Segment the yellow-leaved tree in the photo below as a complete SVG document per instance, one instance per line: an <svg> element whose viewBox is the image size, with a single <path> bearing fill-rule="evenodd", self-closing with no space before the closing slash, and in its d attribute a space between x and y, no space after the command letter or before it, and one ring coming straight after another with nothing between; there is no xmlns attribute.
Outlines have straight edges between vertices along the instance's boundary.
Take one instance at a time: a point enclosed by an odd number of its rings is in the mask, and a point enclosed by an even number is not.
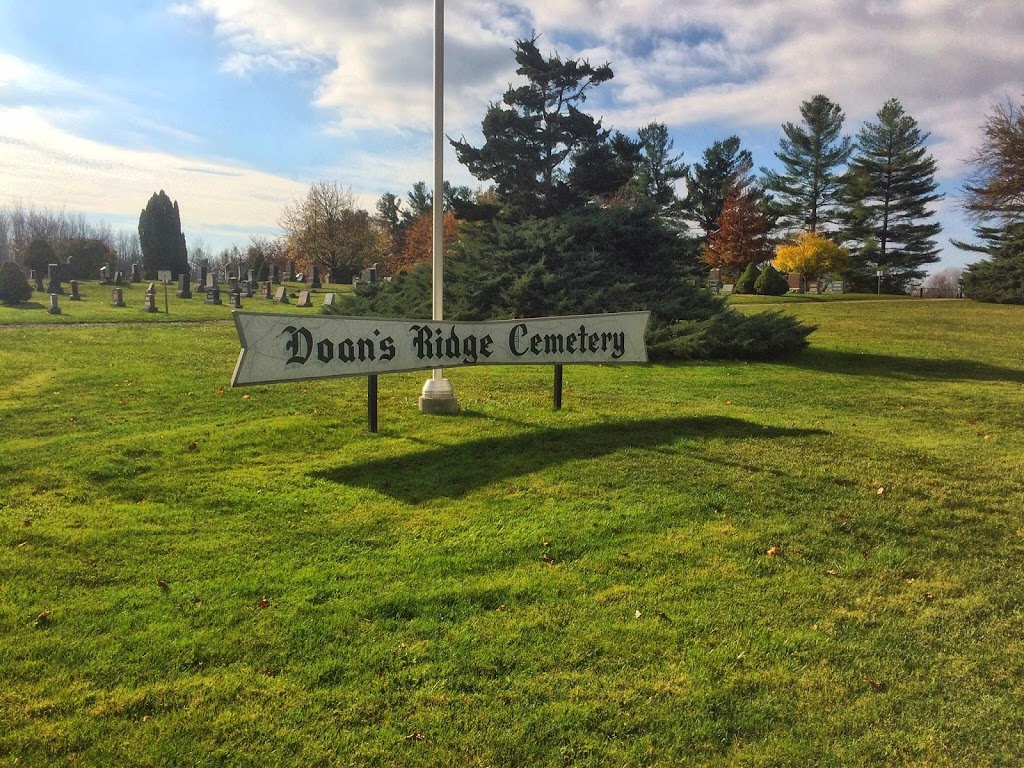
<svg viewBox="0 0 1024 768"><path fill-rule="evenodd" d="M815 280L841 272L849 268L851 262L849 252L832 241L817 232L800 232L793 242L779 245L776 249L776 256L772 264L781 272L801 272L808 280Z"/></svg>

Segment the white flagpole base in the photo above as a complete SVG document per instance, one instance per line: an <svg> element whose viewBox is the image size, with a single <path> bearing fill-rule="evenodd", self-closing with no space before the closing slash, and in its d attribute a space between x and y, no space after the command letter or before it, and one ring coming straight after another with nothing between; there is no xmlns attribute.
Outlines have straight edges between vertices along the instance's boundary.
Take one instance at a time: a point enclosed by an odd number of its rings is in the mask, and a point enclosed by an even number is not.
<svg viewBox="0 0 1024 768"><path fill-rule="evenodd" d="M420 412L427 414L457 414L459 410L459 404L448 378L429 378L425 383L418 402Z"/></svg>

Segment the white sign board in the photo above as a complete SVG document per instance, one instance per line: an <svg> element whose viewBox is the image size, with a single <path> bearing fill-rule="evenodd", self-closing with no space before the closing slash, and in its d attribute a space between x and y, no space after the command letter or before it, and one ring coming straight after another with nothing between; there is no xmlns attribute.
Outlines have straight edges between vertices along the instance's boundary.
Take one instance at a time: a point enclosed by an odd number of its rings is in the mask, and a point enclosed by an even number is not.
<svg viewBox="0 0 1024 768"><path fill-rule="evenodd" d="M172 272L169 270L158 270L158 280L165 285L171 283L172 279Z"/></svg>
<svg viewBox="0 0 1024 768"><path fill-rule="evenodd" d="M293 315L234 312L234 317L242 348L231 383L235 386L354 375L365 375L477 365L526 364L647 363L645 334L650 312L637 312L483 322L464 322L360 318L324 315L313 317Z"/></svg>

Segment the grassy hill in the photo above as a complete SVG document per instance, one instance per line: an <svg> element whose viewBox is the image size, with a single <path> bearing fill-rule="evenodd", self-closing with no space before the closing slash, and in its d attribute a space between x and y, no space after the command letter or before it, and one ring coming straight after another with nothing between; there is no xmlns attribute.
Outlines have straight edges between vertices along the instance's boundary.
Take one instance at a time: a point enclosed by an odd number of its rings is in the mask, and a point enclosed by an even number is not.
<svg viewBox="0 0 1024 768"><path fill-rule="evenodd" d="M789 363L566 368L565 407L552 412L550 368L476 368L449 372L465 412L457 417L423 417L414 406L425 373L381 377L380 434L365 432L365 381L348 379L232 390L227 386L239 346L227 323L33 324L45 311L6 310L0 339L0 765L746 765L1014 765L1024 756L1024 435L1024 314L1020 309L950 301L798 302L786 309L819 326L808 352Z"/></svg>

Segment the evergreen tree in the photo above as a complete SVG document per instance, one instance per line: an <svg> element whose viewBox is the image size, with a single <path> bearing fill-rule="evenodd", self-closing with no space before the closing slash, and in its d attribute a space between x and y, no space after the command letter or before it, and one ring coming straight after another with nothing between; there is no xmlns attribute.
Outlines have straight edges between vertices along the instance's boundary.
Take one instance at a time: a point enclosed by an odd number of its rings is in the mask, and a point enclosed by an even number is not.
<svg viewBox="0 0 1024 768"><path fill-rule="evenodd" d="M705 238L717 229L725 201L732 187L741 185L749 187L749 174L753 167L752 155L748 150L740 148L740 139L734 135L715 142L703 152L701 163L694 163L684 175L688 192L682 206L704 232Z"/></svg>
<svg viewBox="0 0 1024 768"><path fill-rule="evenodd" d="M891 292L903 292L909 282L923 278L925 273L921 266L937 261L939 252L934 239L941 230L941 224L932 220L935 212L927 206L943 197L936 193L936 162L923 145L930 134L921 132L915 119L906 114L898 99L889 99L877 113L878 123L866 122L858 134L855 154L850 163L845 196L848 208L844 215L846 226L843 237L852 243L854 265L850 276L854 283L866 287L874 284L876 270L882 267L886 271L885 286Z"/></svg>
<svg viewBox="0 0 1024 768"><path fill-rule="evenodd" d="M572 156L607 141L608 132L602 129L599 121L578 109L590 88L613 78L610 65L593 66L585 61L563 60L556 55L545 58L539 51L535 37L516 41L514 52L518 67L516 72L527 79L526 85L509 88L500 104L492 102L482 122L483 146L477 149L464 140L451 141L459 160L479 180L494 180L498 196L512 215L548 215L559 212L585 201L586 192L570 185L568 176Z"/></svg>
<svg viewBox="0 0 1024 768"><path fill-rule="evenodd" d="M141 213L138 227L142 256L143 276L148 280L156 280L159 270L170 270L174 276L190 273L185 239L181 229L180 213L177 201L172 202L164 191L160 189L159 193L154 193Z"/></svg>
<svg viewBox="0 0 1024 768"><path fill-rule="evenodd" d="M852 150L851 138L840 135L845 117L840 107L825 96L820 94L801 104L802 126L787 122L782 127L785 135L780 141L780 150L774 154L785 168L782 173L762 168L766 189L775 196L773 207L781 226L816 232L835 222L842 189L842 178L837 170L847 162Z"/></svg>
<svg viewBox="0 0 1024 768"><path fill-rule="evenodd" d="M22 269L13 262L7 261L0 264L0 304L15 304L28 301L32 297L33 289L28 282Z"/></svg>
<svg viewBox="0 0 1024 768"><path fill-rule="evenodd" d="M1006 228L1001 237L989 247L990 258L970 264L962 274L961 280L965 297L979 301L1001 303L1024 304L1024 224L1013 224Z"/></svg>
<svg viewBox="0 0 1024 768"><path fill-rule="evenodd" d="M675 184L678 180L686 178L690 168L681 162L683 154L671 155L675 143L669 136L667 127L664 123L652 122L638 130L639 147L641 151L639 166L648 197L664 212L670 212L677 200Z"/></svg>

